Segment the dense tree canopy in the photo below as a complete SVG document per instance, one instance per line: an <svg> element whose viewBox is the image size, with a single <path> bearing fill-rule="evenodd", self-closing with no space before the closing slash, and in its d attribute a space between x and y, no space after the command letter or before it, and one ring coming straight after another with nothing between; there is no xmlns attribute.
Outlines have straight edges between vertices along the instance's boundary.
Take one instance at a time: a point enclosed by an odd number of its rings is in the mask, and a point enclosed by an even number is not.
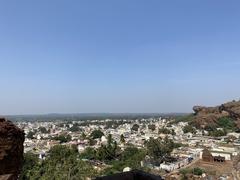
<svg viewBox="0 0 240 180"><path fill-rule="evenodd" d="M56 140L61 142L59 143L65 143L71 141L72 138L71 135L60 135L51 139Z"/></svg>
<svg viewBox="0 0 240 180"><path fill-rule="evenodd" d="M35 138L33 136L36 134L32 131L29 131L26 137L30 139L31 139Z"/></svg>
<svg viewBox="0 0 240 180"><path fill-rule="evenodd" d="M83 131L80 137L81 140L85 140L87 136L86 135Z"/></svg>
<svg viewBox="0 0 240 180"><path fill-rule="evenodd" d="M97 159L102 161L106 161L105 162L113 160L117 158L117 152L119 149L117 145L116 140L115 142L112 138L112 136L110 133L107 138L107 145L101 145L101 147L97 149L96 156Z"/></svg>
<svg viewBox="0 0 240 180"><path fill-rule="evenodd" d="M215 129L215 130L209 132L209 135L212 136L216 137L225 136L227 133L225 129L222 130L218 129L220 130Z"/></svg>
<svg viewBox="0 0 240 180"><path fill-rule="evenodd" d="M25 155L24 153L24 158L22 172L20 176L20 178L21 180L25 180L30 179L31 176L34 176L32 175L33 173L33 169L38 166L38 159L37 155L35 155L31 153L26 153Z"/></svg>
<svg viewBox="0 0 240 180"><path fill-rule="evenodd" d="M80 154L80 158L85 159L90 159L88 160L96 159L96 150L95 149L91 147L88 147L84 150L85 151Z"/></svg>
<svg viewBox="0 0 240 180"><path fill-rule="evenodd" d="M222 128L229 129L234 129L235 127L235 125L234 120L228 117L221 117L223 118L219 118L217 122L217 125Z"/></svg>
<svg viewBox="0 0 240 180"><path fill-rule="evenodd" d="M139 127L139 125L138 124L134 124L131 129L131 130L136 131L138 131Z"/></svg>
<svg viewBox="0 0 240 180"><path fill-rule="evenodd" d="M59 145L55 146L49 151L45 160L38 159L36 155L29 153L25 154L23 170L20 179L29 180L33 179L40 180L63 180L67 179L72 180L91 178L102 175L109 175L115 173L122 172L125 167L129 167L132 169L139 169L146 170L145 168L141 167L141 163L145 158L147 154L151 157L158 160L162 161L166 160L172 151L175 146L172 140L167 138L163 139L160 138L156 139L151 138L150 140L146 142L146 148L139 149L131 145L125 144L125 149L120 149L110 133L107 137L107 143L102 145L98 148L87 147L80 155L76 147L70 147L63 145ZM89 164L95 161L98 162L99 160L107 164L105 168L98 172L94 170L93 165Z"/></svg>
<svg viewBox="0 0 240 180"><path fill-rule="evenodd" d="M97 175L97 173L90 164L79 159L77 149L64 146L60 145L61 146L56 146L51 149L47 158L47 159L41 162L32 154L26 154L24 160L25 162L23 168L22 174L20 178L22 180L29 180L33 179L44 180L64 180L69 179L73 180L84 179L93 177Z"/></svg>
<svg viewBox="0 0 240 180"><path fill-rule="evenodd" d="M158 133L161 134L171 134L171 130L168 129L163 127L164 128L159 128Z"/></svg>
<svg viewBox="0 0 240 180"><path fill-rule="evenodd" d="M73 125L71 128L68 129L72 132L76 132L81 130L80 129L77 123L76 123L74 124Z"/></svg>
<svg viewBox="0 0 240 180"><path fill-rule="evenodd" d="M196 129L192 126L190 125L188 125L184 127L183 130L184 133L191 133L195 134L196 133Z"/></svg>
<svg viewBox="0 0 240 180"><path fill-rule="evenodd" d="M148 125L148 129L152 130L153 132L156 128L157 127L153 124L149 124L151 125Z"/></svg>
<svg viewBox="0 0 240 180"><path fill-rule="evenodd" d="M90 136L90 137L94 139L100 138L105 135L104 134L101 130L97 129L99 130L96 130L92 131L92 132Z"/></svg>
<svg viewBox="0 0 240 180"><path fill-rule="evenodd" d="M147 141L146 145L148 154L155 159L160 159L158 160L162 161L168 157L174 148L175 146L174 142L166 137L167 138L161 139L162 138L153 139L155 138L150 138L149 141Z"/></svg>
<svg viewBox="0 0 240 180"><path fill-rule="evenodd" d="M90 148L86 148L84 152L80 154L80 158L96 160L100 160L110 165L112 167L106 168L108 169L103 170L102 174L107 175L114 174L112 173L122 172L122 171L125 167L129 167L133 169L140 169L141 167L141 161L144 160L144 159L146 155L146 151L143 149L139 149L133 146L128 146L124 151L120 151L115 141L112 140L111 136L108 136L108 141L107 145L102 145L100 148L96 149Z"/></svg>
<svg viewBox="0 0 240 180"><path fill-rule="evenodd" d="M39 127L39 131L44 134L50 132L44 127Z"/></svg>
<svg viewBox="0 0 240 180"><path fill-rule="evenodd" d="M132 169L142 169L141 165L141 161L144 160L144 159L146 155L146 151L143 149L139 149L135 147L129 146L131 147L127 147L121 154L118 159L115 159L110 162L110 163L112 167L110 167L106 169L102 172L105 175L110 175L110 174L122 172L125 167L129 167Z"/></svg>
<svg viewBox="0 0 240 180"><path fill-rule="evenodd" d="M182 169L180 170L180 174L182 174L182 175L181 179L184 180L188 180L189 175L194 175L201 176L205 171L202 169L198 167L194 168L191 169L189 168Z"/></svg>

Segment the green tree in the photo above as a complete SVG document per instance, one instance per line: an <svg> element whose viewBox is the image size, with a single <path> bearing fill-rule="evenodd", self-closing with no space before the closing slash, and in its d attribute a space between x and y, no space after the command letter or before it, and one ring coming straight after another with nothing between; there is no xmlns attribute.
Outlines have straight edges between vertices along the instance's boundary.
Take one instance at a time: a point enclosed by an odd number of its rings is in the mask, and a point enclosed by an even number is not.
<svg viewBox="0 0 240 180"><path fill-rule="evenodd" d="M97 142L94 138L93 140L90 136L90 138L88 138L89 142L89 145L92 146L96 145Z"/></svg>
<svg viewBox="0 0 240 180"><path fill-rule="evenodd" d="M112 159L110 158L114 159L116 156L118 145L117 147L117 142L113 140L112 136L110 133L107 138L108 139L106 148L108 155L109 153L109 158Z"/></svg>
<svg viewBox="0 0 240 180"><path fill-rule="evenodd" d="M46 128L41 126L41 127L38 128L38 129L41 133L45 134L49 132Z"/></svg>
<svg viewBox="0 0 240 180"><path fill-rule="evenodd" d="M120 142L124 144L125 142L125 138L123 134L121 134L120 138Z"/></svg>
<svg viewBox="0 0 240 180"><path fill-rule="evenodd" d="M139 127L139 125L138 124L134 124L131 129L133 131L138 131Z"/></svg>
<svg viewBox="0 0 240 180"><path fill-rule="evenodd" d="M209 135L215 137L217 137L226 136L227 132L225 129L221 130L220 129L218 130L216 129L212 131L209 131Z"/></svg>
<svg viewBox="0 0 240 180"><path fill-rule="evenodd" d="M193 174L199 176L201 176L205 171L202 169L197 167L193 169Z"/></svg>
<svg viewBox="0 0 240 180"><path fill-rule="evenodd" d="M149 124L151 125L148 125L148 129L152 130L153 132L156 128L157 127L153 124Z"/></svg>
<svg viewBox="0 0 240 180"><path fill-rule="evenodd" d="M146 155L146 151L143 149L139 149L133 146L129 146L123 151L118 159L115 159L110 162L111 166L103 171L103 174L106 175L110 175L116 173L122 172L122 171L125 167L129 167L133 169L142 169L141 165L141 161L144 160L144 159Z"/></svg>
<svg viewBox="0 0 240 180"><path fill-rule="evenodd" d="M196 133L196 129L191 126L192 125L186 125L188 126L184 126L183 131L185 133L191 133L195 134Z"/></svg>
<svg viewBox="0 0 240 180"><path fill-rule="evenodd" d="M80 131L80 129L77 123L76 123L74 124L73 125L70 129L69 127L69 131L74 132Z"/></svg>
<svg viewBox="0 0 240 180"><path fill-rule="evenodd" d="M100 138L105 135L104 134L101 130L97 129L99 130L93 130L90 136L90 137L94 139Z"/></svg>
<svg viewBox="0 0 240 180"><path fill-rule="evenodd" d="M55 140L60 141L60 143L65 143L71 141L72 138L71 135L59 135L59 136L52 138Z"/></svg>
<svg viewBox="0 0 240 180"><path fill-rule="evenodd" d="M190 172L189 169L180 169L180 174L182 174L181 180L188 180L187 174L191 173Z"/></svg>
<svg viewBox="0 0 240 180"><path fill-rule="evenodd" d="M159 134L171 134L171 130L168 129L163 127L162 129L161 127L158 131Z"/></svg>
<svg viewBox="0 0 240 180"><path fill-rule="evenodd" d="M23 180L30 179L32 172L35 168L37 168L39 160L37 156L38 155L33 154L29 152L25 154L24 153L24 157L22 171L20 175L20 180Z"/></svg>
<svg viewBox="0 0 240 180"><path fill-rule="evenodd" d="M221 117L223 118L219 118L217 122L217 125L222 128L233 130L234 130L235 126L234 120L232 118L226 117Z"/></svg>
<svg viewBox="0 0 240 180"><path fill-rule="evenodd" d="M96 159L96 152L93 148L89 147L87 147L80 155L81 158L84 159Z"/></svg>
<svg viewBox="0 0 240 180"><path fill-rule="evenodd" d="M31 139L35 138L33 136L36 134L32 131L29 131L26 137L30 139Z"/></svg>
<svg viewBox="0 0 240 180"><path fill-rule="evenodd" d="M125 161L126 160L131 159L131 158L133 155L138 153L139 151L139 149L133 146L130 146L126 148L121 155L121 160Z"/></svg>
<svg viewBox="0 0 240 180"><path fill-rule="evenodd" d="M107 138L108 142L107 140L107 145L101 145L101 147L97 149L96 156L97 159L100 160L105 161L109 161L113 160L117 158L117 153L119 149L119 147L117 145L116 141L113 141L112 135L110 133Z"/></svg>
<svg viewBox="0 0 240 180"><path fill-rule="evenodd" d="M83 131L80 137L80 139L85 140L87 136L86 135Z"/></svg>
<svg viewBox="0 0 240 180"><path fill-rule="evenodd" d="M161 161L162 161L170 156L170 154L174 148L174 146L175 146L173 141L167 138L162 139L160 138L157 139L151 138L146 142L146 146L148 151L148 153L152 158L157 159Z"/></svg>
<svg viewBox="0 0 240 180"><path fill-rule="evenodd" d="M172 135L176 135L176 133L174 129L172 129L171 132Z"/></svg>
<svg viewBox="0 0 240 180"><path fill-rule="evenodd" d="M174 122L172 123L185 122L192 122L194 118L194 114L192 114L194 113L190 114L179 116L176 117Z"/></svg>
<svg viewBox="0 0 240 180"><path fill-rule="evenodd" d="M144 159L146 155L146 151L143 149L139 149L135 147L128 147L122 152L121 157L121 159L120 159L123 163L124 167L122 168L127 167L129 167L133 169L137 169L141 168L141 161L144 160Z"/></svg>
<svg viewBox="0 0 240 180"><path fill-rule="evenodd" d="M90 164L79 159L79 154L76 148L67 147L67 146L60 145L58 146L54 146L49 152L49 154L45 160L41 162L35 162L35 160L32 156L30 160L26 161L25 162L24 166L25 166L27 170L23 172L22 176L24 180L31 180L35 179L42 180L76 180L81 179L79 180L84 180L87 178L92 178L97 175L97 173Z"/></svg>

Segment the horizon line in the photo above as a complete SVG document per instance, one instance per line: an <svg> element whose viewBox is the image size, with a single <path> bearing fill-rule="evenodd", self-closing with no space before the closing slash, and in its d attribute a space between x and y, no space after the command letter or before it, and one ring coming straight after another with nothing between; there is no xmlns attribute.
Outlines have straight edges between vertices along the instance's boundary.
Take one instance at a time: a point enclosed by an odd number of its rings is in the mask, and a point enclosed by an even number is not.
<svg viewBox="0 0 240 180"><path fill-rule="evenodd" d="M167 114L188 114L193 112L88 112L90 113L81 112L79 113L32 113L16 114L0 114L0 118L2 115L3 117L6 116L37 116L54 115L92 115L90 114L94 115L101 114L99 115L104 114L110 114L108 115L112 114L114 115L115 114L122 114L120 115L129 114L164 114L162 115Z"/></svg>

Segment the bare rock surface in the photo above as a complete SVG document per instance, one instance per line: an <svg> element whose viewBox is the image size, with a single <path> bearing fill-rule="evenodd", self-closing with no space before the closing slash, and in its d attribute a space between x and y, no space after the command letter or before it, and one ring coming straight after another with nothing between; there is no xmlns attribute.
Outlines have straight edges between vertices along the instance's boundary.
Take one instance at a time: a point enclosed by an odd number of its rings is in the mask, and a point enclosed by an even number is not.
<svg viewBox="0 0 240 180"><path fill-rule="evenodd" d="M15 178L19 175L21 168L23 160L23 148L24 136L24 132L16 126L11 122L3 118L0 118L0 177L4 177L3 175L11 174L10 175Z"/></svg>
<svg viewBox="0 0 240 180"><path fill-rule="evenodd" d="M195 115L193 121L196 126L200 128L204 128L207 126L216 124L219 118L224 117L228 117L232 118L238 128L240 128L240 101L231 101L233 102L228 102L218 106L214 107L196 106L193 107L194 115Z"/></svg>

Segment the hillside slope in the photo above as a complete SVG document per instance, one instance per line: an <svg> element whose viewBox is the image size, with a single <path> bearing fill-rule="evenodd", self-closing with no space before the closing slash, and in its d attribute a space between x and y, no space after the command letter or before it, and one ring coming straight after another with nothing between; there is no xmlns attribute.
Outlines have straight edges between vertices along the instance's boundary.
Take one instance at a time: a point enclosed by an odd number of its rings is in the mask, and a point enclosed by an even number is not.
<svg viewBox="0 0 240 180"><path fill-rule="evenodd" d="M210 127L217 127L221 118L227 118L235 124L233 125L239 129L240 129L240 101L231 101L233 102L228 102L218 106L214 107L195 106L193 107L194 115L192 120L192 124L198 128L202 128L203 129Z"/></svg>

